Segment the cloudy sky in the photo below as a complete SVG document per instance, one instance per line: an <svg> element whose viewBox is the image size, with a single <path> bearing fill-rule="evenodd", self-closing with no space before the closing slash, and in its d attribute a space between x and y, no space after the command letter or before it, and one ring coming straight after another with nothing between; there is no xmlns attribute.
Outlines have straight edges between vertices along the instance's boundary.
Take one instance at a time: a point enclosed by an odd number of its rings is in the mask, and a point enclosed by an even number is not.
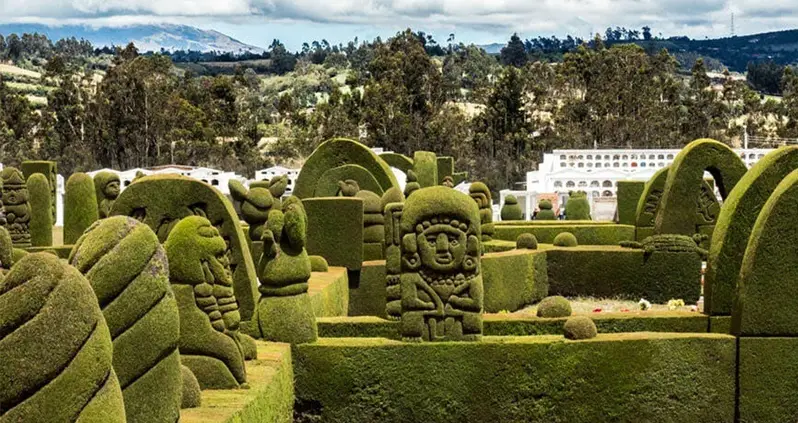
<svg viewBox="0 0 798 423"><path fill-rule="evenodd" d="M121 25L139 23L178 23L218 30L250 44L267 46L273 38L279 38L291 49L297 49L303 41L325 38L333 43L344 42L353 38L370 39L378 35L388 36L406 27L433 33L440 43L452 32L459 41L479 43L504 42L513 31L525 37L573 34L584 38L611 25L638 28L648 24L654 34L690 36L696 38L729 36L731 13L734 13L736 34L745 34L798 27L798 1L793 0L607 0L372 0L35 0L0 0L0 23L21 22L54 24Z"/></svg>

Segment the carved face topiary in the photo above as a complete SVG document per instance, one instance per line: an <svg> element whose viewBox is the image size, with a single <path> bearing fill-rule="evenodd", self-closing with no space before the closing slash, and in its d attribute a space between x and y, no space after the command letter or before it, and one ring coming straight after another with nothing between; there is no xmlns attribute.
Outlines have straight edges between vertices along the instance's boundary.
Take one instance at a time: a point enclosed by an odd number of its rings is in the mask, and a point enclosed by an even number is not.
<svg viewBox="0 0 798 423"><path fill-rule="evenodd" d="M101 219L109 216L114 202L118 197L121 191L121 183L118 174L113 172L103 171L95 175L93 180L95 188L96 196L98 203L98 208L99 216Z"/></svg>
<svg viewBox="0 0 798 423"><path fill-rule="evenodd" d="M15 245L21 247L26 247L31 245L31 239L29 229L30 214L29 193L22 172L15 168L11 167L5 167L0 174L2 181L2 199L6 220L6 226Z"/></svg>

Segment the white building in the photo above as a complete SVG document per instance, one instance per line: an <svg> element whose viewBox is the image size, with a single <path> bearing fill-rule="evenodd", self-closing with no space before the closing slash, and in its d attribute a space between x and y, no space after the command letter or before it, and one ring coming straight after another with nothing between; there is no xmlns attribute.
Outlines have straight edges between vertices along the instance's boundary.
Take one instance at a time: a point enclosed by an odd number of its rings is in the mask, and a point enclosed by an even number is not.
<svg viewBox="0 0 798 423"><path fill-rule="evenodd" d="M87 173L93 178L98 173L104 171L118 174L120 178L121 184L120 188L123 190L130 185L139 172L145 175L164 174L177 174L190 177L205 182L221 191L224 195L229 195L229 190L228 185L229 181L234 179L246 184L248 180L242 176L232 172L223 171L210 168L175 165L169 165L144 169L142 168L135 168L123 171L111 169L101 169Z"/></svg>
<svg viewBox="0 0 798 423"><path fill-rule="evenodd" d="M260 181L269 180L277 176L287 176L287 187L285 195L291 195L292 192L297 180L301 169L293 169L280 166L275 166L260 170L255 172L255 181Z"/></svg>
<svg viewBox="0 0 798 423"><path fill-rule="evenodd" d="M536 206L538 193L556 193L559 198L559 204L566 204L569 191L576 190L586 191L591 200L603 197L616 198L618 180L636 180L645 181L651 178L656 171L670 165L681 149L611 149L601 150L592 150L555 150L551 153L545 154L543 162L539 164L538 170L528 172L526 176L525 190L501 190L500 204L504 205L504 200L507 195L514 194L529 220ZM749 167L773 149L737 149L735 150Z"/></svg>

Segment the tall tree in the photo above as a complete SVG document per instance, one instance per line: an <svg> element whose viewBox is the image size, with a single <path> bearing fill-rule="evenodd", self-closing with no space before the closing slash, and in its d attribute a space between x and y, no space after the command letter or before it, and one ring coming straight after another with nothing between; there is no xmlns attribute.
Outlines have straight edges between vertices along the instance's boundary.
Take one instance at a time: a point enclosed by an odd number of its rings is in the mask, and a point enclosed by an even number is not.
<svg viewBox="0 0 798 423"><path fill-rule="evenodd" d="M509 66L522 67L528 62L528 56L523 42L516 32L511 37L507 45L501 49L500 55L502 63Z"/></svg>

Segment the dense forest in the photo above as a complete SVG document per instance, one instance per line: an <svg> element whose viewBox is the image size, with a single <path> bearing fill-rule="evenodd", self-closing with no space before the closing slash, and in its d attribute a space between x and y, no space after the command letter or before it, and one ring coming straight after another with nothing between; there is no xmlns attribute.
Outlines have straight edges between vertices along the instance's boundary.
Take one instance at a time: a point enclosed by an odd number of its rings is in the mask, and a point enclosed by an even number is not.
<svg viewBox="0 0 798 423"><path fill-rule="evenodd" d="M0 161L6 165L37 158L58 160L63 173L109 167L124 169L175 163L223 168L250 175L257 169L276 163L298 165L322 141L337 136L352 137L372 146L403 153L426 149L457 158L457 165L496 190L511 186L533 168L545 152L556 148L679 147L696 138L712 137L731 144L739 143L744 129L760 137L798 137L798 75L776 63L758 84L769 84L776 73L783 100L765 100L748 82L726 75L712 80L707 74L707 63L698 56L686 70L669 51L626 41L655 42L649 30L639 32L617 29L590 40L522 39L514 34L498 55L491 55L478 47L457 42L453 33L443 44L423 32L403 31L390 38L331 45L325 41L307 43L300 52L290 52L276 39L265 54L233 61L222 55L190 58L189 52L140 53L135 46L96 48L84 41L72 39L53 42L38 34L0 38L0 61L42 74L38 78L22 72L0 72ZM225 72L205 72L209 63Z"/></svg>

